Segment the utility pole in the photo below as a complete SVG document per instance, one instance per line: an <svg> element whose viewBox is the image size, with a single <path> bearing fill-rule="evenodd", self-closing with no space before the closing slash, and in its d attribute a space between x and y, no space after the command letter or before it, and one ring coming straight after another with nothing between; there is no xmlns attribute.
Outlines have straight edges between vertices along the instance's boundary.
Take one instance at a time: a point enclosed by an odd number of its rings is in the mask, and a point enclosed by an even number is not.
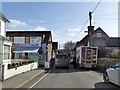
<svg viewBox="0 0 120 90"><path fill-rule="evenodd" d="M92 12L89 12L89 16L90 22L90 26L92 26L92 21L91 23L92 17Z"/></svg>
<svg viewBox="0 0 120 90"><path fill-rule="evenodd" d="M89 16L90 26L88 26L88 46L92 45L91 44L90 36L93 29L92 22L92 12L89 12Z"/></svg>
<svg viewBox="0 0 120 90"><path fill-rule="evenodd" d="M60 42L59 44L59 50L60 48Z"/></svg>

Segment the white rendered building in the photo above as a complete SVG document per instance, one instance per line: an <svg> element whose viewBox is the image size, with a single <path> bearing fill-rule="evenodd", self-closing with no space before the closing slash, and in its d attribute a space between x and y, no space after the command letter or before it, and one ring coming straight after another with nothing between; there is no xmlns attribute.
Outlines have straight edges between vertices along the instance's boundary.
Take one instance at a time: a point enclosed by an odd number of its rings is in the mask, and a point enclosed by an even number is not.
<svg viewBox="0 0 120 90"><path fill-rule="evenodd" d="M11 62L11 50L12 42L6 38L6 23L9 22L7 18L0 12L0 76L3 76L2 75L2 67L3 69L5 64L10 64ZM0 78L1 80L1 77Z"/></svg>

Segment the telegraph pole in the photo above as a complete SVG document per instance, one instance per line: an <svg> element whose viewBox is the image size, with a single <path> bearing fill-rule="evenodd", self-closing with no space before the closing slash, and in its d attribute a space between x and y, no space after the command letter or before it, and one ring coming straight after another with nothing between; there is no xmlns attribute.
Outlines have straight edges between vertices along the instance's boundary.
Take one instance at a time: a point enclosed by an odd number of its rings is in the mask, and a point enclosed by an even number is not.
<svg viewBox="0 0 120 90"><path fill-rule="evenodd" d="M92 21L91 23L92 17L92 12L89 12L89 16L90 22L90 26L92 26Z"/></svg>
<svg viewBox="0 0 120 90"><path fill-rule="evenodd" d="M90 26L88 26L88 46L92 45L91 44L90 41L90 37L92 30L92 12L89 12L89 16Z"/></svg>

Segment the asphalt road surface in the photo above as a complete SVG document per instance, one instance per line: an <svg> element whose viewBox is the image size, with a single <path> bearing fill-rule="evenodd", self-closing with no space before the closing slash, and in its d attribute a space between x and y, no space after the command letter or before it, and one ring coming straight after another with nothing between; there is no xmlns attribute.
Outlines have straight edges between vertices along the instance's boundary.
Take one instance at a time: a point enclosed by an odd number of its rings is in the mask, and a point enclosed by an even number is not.
<svg viewBox="0 0 120 90"><path fill-rule="evenodd" d="M60 68L54 69L51 71L47 73L43 73L36 77L32 80L21 87L22 88L119 88L116 85L112 84L108 84L104 83L102 76L102 73L99 73L95 71L82 69L75 69L71 66L70 65L70 69Z"/></svg>

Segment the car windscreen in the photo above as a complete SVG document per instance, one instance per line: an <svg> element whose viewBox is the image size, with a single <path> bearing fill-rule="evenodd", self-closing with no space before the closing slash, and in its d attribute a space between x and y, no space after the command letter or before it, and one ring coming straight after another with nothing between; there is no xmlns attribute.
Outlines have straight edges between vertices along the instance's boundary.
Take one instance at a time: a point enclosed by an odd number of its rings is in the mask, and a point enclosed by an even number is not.
<svg viewBox="0 0 120 90"><path fill-rule="evenodd" d="M56 55L56 59L67 59L69 57L66 55Z"/></svg>

